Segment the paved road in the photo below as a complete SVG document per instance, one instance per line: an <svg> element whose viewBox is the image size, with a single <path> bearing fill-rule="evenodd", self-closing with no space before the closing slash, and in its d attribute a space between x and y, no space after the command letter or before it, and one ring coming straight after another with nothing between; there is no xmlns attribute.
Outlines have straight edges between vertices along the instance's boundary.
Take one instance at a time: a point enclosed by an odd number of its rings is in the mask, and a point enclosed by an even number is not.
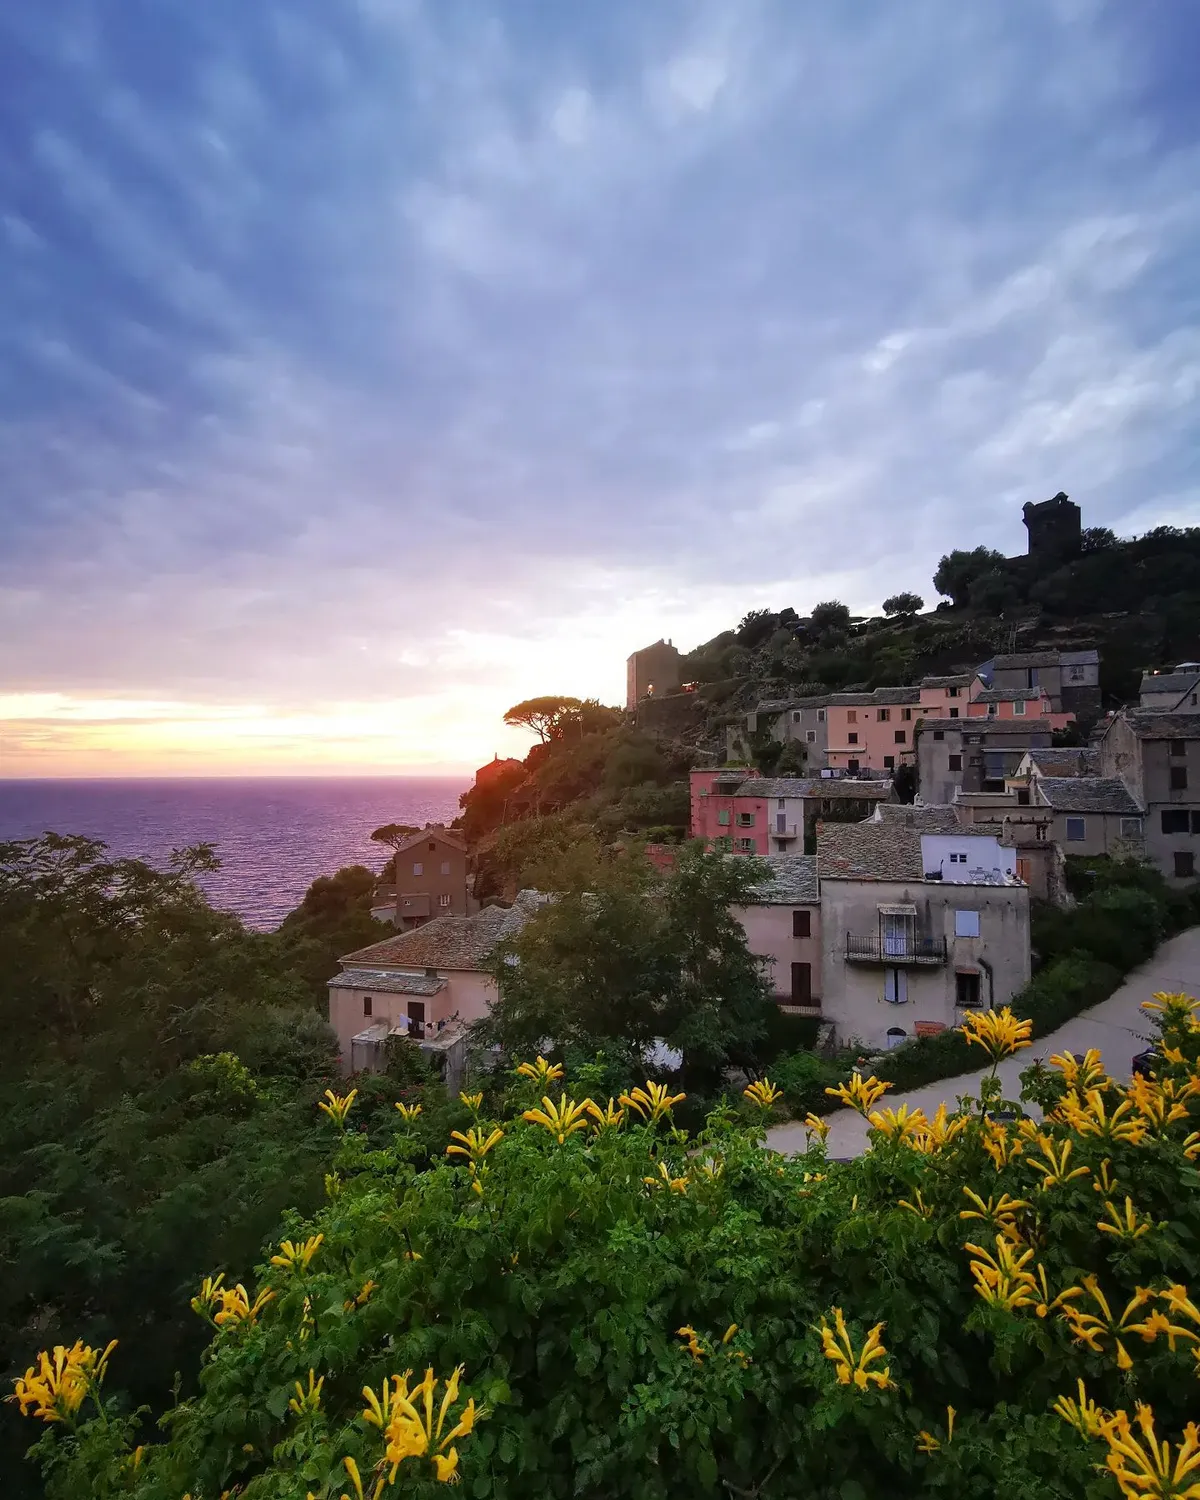
<svg viewBox="0 0 1200 1500"><path fill-rule="evenodd" d="M1019 1074L1039 1057L1044 1059L1055 1053L1100 1049L1111 1077L1124 1080L1131 1076L1131 1062L1153 1033L1152 1023L1139 1006L1156 991L1179 992L1200 996L1200 926L1171 938L1107 1000L1084 1012L1018 1054L1001 1062L998 1072L1005 1086L1005 1097L1019 1098ZM918 1106L932 1116L943 1101L952 1110L959 1094L977 1096L986 1069L940 1081L905 1094L887 1093L880 1107ZM842 1109L826 1117L830 1126L827 1148L830 1156L845 1158L860 1154L867 1148L866 1122L854 1110ZM798 1122L775 1127L768 1134L768 1145L787 1154L805 1151L807 1132ZM886 1078L886 1062L878 1071Z"/></svg>

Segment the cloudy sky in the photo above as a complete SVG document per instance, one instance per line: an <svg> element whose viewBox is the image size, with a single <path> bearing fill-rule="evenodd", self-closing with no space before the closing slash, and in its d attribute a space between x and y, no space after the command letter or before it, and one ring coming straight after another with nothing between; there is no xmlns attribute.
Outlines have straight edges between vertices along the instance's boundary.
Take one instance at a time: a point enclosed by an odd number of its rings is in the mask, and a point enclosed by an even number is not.
<svg viewBox="0 0 1200 1500"><path fill-rule="evenodd" d="M1177 0L880 0L876 3L671 0L61 0L5 6L0 17L0 775L464 767L518 743L497 726L504 707L529 693L563 691L620 701L625 655L663 634L688 648L760 605L805 607L832 595L864 609L901 586L925 593L939 553L956 544L1023 550L1020 504L1067 489L1092 523L1126 532L1200 518L1196 457L1200 387L1200 7Z"/></svg>

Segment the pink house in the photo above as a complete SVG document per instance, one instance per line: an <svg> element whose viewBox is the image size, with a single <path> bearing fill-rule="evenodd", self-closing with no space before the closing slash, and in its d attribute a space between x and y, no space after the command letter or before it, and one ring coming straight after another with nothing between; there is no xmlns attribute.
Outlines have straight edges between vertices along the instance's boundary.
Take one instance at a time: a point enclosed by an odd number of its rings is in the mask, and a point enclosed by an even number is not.
<svg viewBox="0 0 1200 1500"><path fill-rule="evenodd" d="M972 682L971 674L964 673L950 676L931 676L923 679L919 691L919 700L922 717L956 718L966 715L966 706L969 699Z"/></svg>
<svg viewBox="0 0 1200 1500"><path fill-rule="evenodd" d="M1061 730L1074 721L1075 714L1067 712L1054 713L1050 696L1044 688L987 688L977 677L972 684L971 697L967 705L967 716L974 718L984 717L1007 720L1028 719L1052 730Z"/></svg>
<svg viewBox="0 0 1200 1500"><path fill-rule="evenodd" d="M831 768L853 772L868 770L880 773L890 772L914 759L913 727L921 713L919 688L879 688L871 693L844 693L831 696L827 709L827 764Z"/></svg>
<svg viewBox="0 0 1200 1500"><path fill-rule="evenodd" d="M730 850L735 853L765 855L769 852L766 797L756 797L746 790L754 781L762 779L752 770L727 768L722 770L695 770L690 773L691 829L692 837L703 838L712 846L719 839L730 839Z"/></svg>

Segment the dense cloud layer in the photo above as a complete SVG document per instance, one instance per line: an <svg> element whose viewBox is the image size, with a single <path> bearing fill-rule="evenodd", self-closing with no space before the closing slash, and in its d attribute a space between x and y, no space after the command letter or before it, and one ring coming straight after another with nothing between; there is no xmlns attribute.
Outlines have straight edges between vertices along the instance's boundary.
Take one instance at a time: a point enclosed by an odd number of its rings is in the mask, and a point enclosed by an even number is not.
<svg viewBox="0 0 1200 1500"><path fill-rule="evenodd" d="M835 593L862 607L903 585L926 592L937 555L955 543L1021 549L1020 504L1067 488L1092 522L1127 531L1200 513L1193 446L1200 381L1200 114L1184 61L1200 49L1193 8L1008 0L814 7L779 0L579 6L434 0L69 1L8 8L0 22L0 688L0 771L161 764L195 769L207 755L257 764L467 762L499 745L492 724L512 698L555 688L619 699L626 652L663 633L687 646L759 604L804 606Z"/></svg>

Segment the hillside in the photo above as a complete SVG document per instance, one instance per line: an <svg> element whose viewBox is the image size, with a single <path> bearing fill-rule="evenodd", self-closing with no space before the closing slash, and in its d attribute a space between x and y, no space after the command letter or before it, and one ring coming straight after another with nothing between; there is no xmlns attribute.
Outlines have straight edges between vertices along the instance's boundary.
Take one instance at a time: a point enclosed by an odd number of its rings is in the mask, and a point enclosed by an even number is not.
<svg viewBox="0 0 1200 1500"><path fill-rule="evenodd" d="M505 896L589 839L602 849L635 838L671 841L687 834L686 774L690 766L724 756L726 729L764 700L913 683L928 675L970 670L998 652L1098 647L1102 657L1101 687L1106 709L1136 696L1141 672L1154 666L1200 657L1200 528L1161 527L1122 541L1103 528L1083 529L1078 555L1064 561L1054 555L1007 558L983 548L945 554L933 575L933 589L946 597L931 610L914 594L886 601L889 614L857 619L837 600L814 605L806 617L792 607L755 611L682 658L689 690L643 701L633 715L568 698L533 701L549 707L530 755L464 796L460 823L475 851L481 897Z"/></svg>

